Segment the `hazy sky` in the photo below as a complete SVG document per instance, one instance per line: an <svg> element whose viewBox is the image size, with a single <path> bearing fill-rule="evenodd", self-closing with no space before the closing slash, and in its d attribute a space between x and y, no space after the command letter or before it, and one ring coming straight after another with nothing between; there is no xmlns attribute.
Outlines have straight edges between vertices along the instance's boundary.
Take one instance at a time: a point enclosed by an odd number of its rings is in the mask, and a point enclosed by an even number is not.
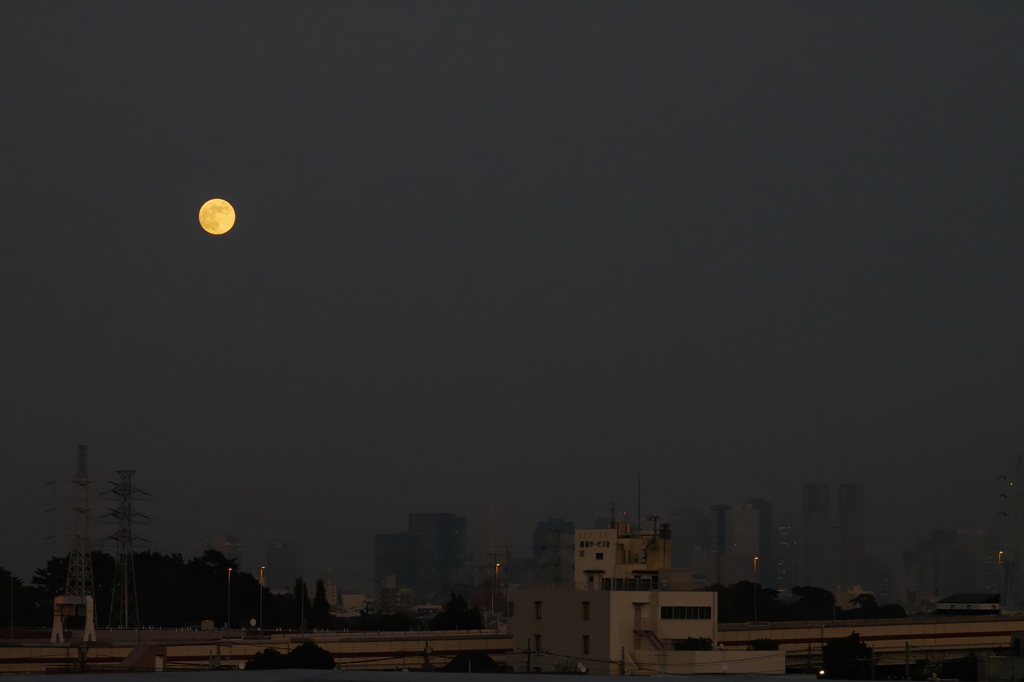
<svg viewBox="0 0 1024 682"><path fill-rule="evenodd" d="M937 526L967 522L995 527L997 480L1021 451L1024 372L1024 4L1017 2L257 2L7 2L0 3L0 514L0 563L22 575L67 548L70 525L63 489L44 482L73 474L76 445L89 444L97 480L129 467L149 493L153 548L192 554L215 532L242 535L249 563L261 561L265 542L284 539L308 550L303 560L359 587L371 576L372 533L403 529L408 511L469 511L484 502L506 507L516 543L538 519L561 516L587 523L611 501L635 509L637 470L653 509L764 497L796 512L804 481L867 483L871 543L897 550ZM212 196L230 200L239 214L234 230L216 238L201 231L196 213Z"/></svg>

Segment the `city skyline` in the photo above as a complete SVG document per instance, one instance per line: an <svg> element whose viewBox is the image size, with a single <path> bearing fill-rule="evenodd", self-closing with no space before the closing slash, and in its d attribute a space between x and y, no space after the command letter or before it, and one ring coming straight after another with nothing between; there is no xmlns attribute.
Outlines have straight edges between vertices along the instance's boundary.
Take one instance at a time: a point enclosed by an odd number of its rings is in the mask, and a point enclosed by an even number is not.
<svg viewBox="0 0 1024 682"><path fill-rule="evenodd" d="M370 576L373 535L403 529L409 514L505 509L510 543L527 551L535 522L556 517L584 527L615 504L635 515L639 471L641 513L765 500L801 525L804 483L865 484L864 542L892 563L943 527L1000 530L1003 484L1024 444L1024 234L1023 5L1016 3L884 3L520 2L420 4L182 0L168 5L15 1L0 3L0 131L0 288L3 298L0 344L0 563L21 575L67 548L67 528L65 488L44 483L72 476L75 447L87 443L96 480L132 469L154 522L143 533L158 549L194 553L214 535L235 535L248 547L284 541L302 562ZM197 212L212 197L230 202L237 219L225 235L203 231Z"/></svg>
<svg viewBox="0 0 1024 682"><path fill-rule="evenodd" d="M752 580L755 569L760 583L785 590L795 585L815 585L842 592L856 587L885 595L885 599L903 603L906 597L900 590L921 590L921 604L942 596L930 592L962 583L961 590L975 590L994 581L988 555L1010 547L1005 530L970 525L933 528L919 537L913 537L892 556L880 557L861 524L870 501L862 483L804 484L803 520L788 539L797 549L786 566L772 561L793 514L762 498L697 508L683 503L667 513L640 501L635 510L621 504L612 507L617 519L647 528L657 521L673 528L673 566L692 570L695 577L709 584ZM209 534L176 546L161 539L143 542L136 551L150 549L168 554L198 555L206 548L229 550L242 569L258 574L258 567L266 566L268 588L289 590L294 578L302 576L309 582L321 577L345 591L372 594L392 568L379 567L380 538L397 538L405 549L392 551L391 565L412 560L412 553L426 550L435 559L414 561L398 578L397 587L413 587L420 602L427 593L421 589L428 585L434 597L454 586L469 590L485 579L496 555L506 567L507 580L550 583L549 570L537 558L552 554L537 545L541 530L551 527L584 529L606 527L610 514L597 514L598 518L576 522L553 518L493 523L506 515L504 509L491 506L472 508L464 517L452 512L409 512L408 523L380 532L340 541L327 524L313 530L283 530L278 534ZM937 569L923 568L930 578L908 576L908 563L921 562L922 552L946 552L940 582ZM93 520L93 548L112 553L116 537L103 535L102 524ZM974 538L975 553L956 559L949 554L960 537ZM154 538L153 530L173 526L151 516L145 508L145 534ZM104 503L94 480L93 517L100 516ZM63 534L49 541L55 556L65 556L60 544L69 538ZM562 532L558 541L570 549L565 555L571 568L572 533ZM857 518L853 523L856 541L849 543L851 501ZM694 545L704 545L704 564L690 552ZM431 577L410 573L436 564ZM808 565L810 547L818 547L814 566ZM501 547L485 542L486 537L503 537ZM841 496L829 509L828 491ZM758 569L750 563L756 553L762 561ZM29 568L39 568L49 556L45 555ZM152 499L148 494L141 504L144 509ZM288 568L278 576L274 566ZM528 534L513 530L526 525ZM946 570L953 565L962 566L952 573ZM823 519L813 516L823 510ZM785 578L793 572L797 580Z"/></svg>

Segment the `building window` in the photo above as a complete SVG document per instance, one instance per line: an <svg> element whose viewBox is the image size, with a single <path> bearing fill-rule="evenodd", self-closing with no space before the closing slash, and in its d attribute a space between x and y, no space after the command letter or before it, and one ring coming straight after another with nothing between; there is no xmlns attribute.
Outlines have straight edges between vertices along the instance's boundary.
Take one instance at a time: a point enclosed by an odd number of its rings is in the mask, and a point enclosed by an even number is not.
<svg viewBox="0 0 1024 682"><path fill-rule="evenodd" d="M580 550L579 552L579 556L581 557L585 557L585 552L584 550Z"/></svg>
<svg viewBox="0 0 1024 682"><path fill-rule="evenodd" d="M508 605L508 617L510 618L514 617L514 602L509 600Z"/></svg>
<svg viewBox="0 0 1024 682"><path fill-rule="evenodd" d="M582 654L590 654L590 639L589 635L582 635Z"/></svg>
<svg viewBox="0 0 1024 682"><path fill-rule="evenodd" d="M541 619L542 615L542 601L534 601L535 609L535 619ZM539 645L538 648L539 650Z"/></svg>
<svg viewBox="0 0 1024 682"><path fill-rule="evenodd" d="M596 559L599 560L603 560L604 556L604 554L600 552L596 553Z"/></svg>
<svg viewBox="0 0 1024 682"><path fill-rule="evenodd" d="M582 620L590 620L590 602L585 600L582 604Z"/></svg>
<svg viewBox="0 0 1024 682"><path fill-rule="evenodd" d="M660 610L660 615L661 619L698 619L707 620L711 619L711 606L662 606Z"/></svg>
<svg viewBox="0 0 1024 682"><path fill-rule="evenodd" d="M534 634L534 647L535 651L542 651L541 643L542 644L541 634Z"/></svg>

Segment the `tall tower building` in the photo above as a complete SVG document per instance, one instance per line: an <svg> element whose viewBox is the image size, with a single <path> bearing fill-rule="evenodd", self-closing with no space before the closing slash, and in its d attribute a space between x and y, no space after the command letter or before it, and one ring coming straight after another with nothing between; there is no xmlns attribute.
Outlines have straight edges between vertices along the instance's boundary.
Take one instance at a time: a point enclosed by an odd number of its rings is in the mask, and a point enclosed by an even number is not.
<svg viewBox="0 0 1024 682"><path fill-rule="evenodd" d="M394 588L412 588L418 584L418 580L415 557L419 542L419 535L403 531L395 533L376 534L374 550L374 590L379 591L389 584Z"/></svg>
<svg viewBox="0 0 1024 682"><path fill-rule="evenodd" d="M509 546L506 530L504 509L496 506L485 506L474 509L470 522L470 536L473 562L482 567L492 566L496 563L507 563Z"/></svg>
<svg viewBox="0 0 1024 682"><path fill-rule="evenodd" d="M840 561L837 573L838 584L847 589L864 584L865 578L864 574L866 554L865 535L865 486L861 484L843 484L839 486L838 513L838 540Z"/></svg>
<svg viewBox="0 0 1024 682"><path fill-rule="evenodd" d="M278 594L293 592L296 578L300 578L300 572L296 569L294 561L294 548L289 546L287 542L275 541L268 544L264 583L271 592Z"/></svg>
<svg viewBox="0 0 1024 682"><path fill-rule="evenodd" d="M415 562L416 584L411 586L418 599L443 599L457 584L457 574L467 561L467 519L451 513L410 513L409 518L409 534L419 537L415 547Z"/></svg>
<svg viewBox="0 0 1024 682"><path fill-rule="evenodd" d="M800 574L802 582L809 585L830 588L833 582L828 559L830 541L829 504L829 489L827 484L808 484L803 485L802 507L803 519L803 548Z"/></svg>
<svg viewBox="0 0 1024 682"><path fill-rule="evenodd" d="M787 513L781 514L775 529L774 546L775 582L773 586L780 589L788 589L801 584L798 568L800 560L799 549L796 532L791 514Z"/></svg>
<svg viewBox="0 0 1024 682"><path fill-rule="evenodd" d="M705 511L692 507L679 507L672 511L670 519L673 537L672 551L673 551L672 562L674 567L691 570L696 578L707 579L715 577L717 558L716 544L717 516L712 517Z"/></svg>

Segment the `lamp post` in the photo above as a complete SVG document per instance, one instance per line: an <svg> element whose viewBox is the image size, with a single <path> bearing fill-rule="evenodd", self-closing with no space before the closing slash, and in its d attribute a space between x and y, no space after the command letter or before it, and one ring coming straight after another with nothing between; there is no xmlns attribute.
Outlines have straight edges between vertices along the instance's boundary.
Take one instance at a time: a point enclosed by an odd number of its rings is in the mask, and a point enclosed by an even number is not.
<svg viewBox="0 0 1024 682"><path fill-rule="evenodd" d="M228 596L227 611L227 618L226 629L230 630L231 604L231 587L232 567L228 567L228 588L227 592Z"/></svg>
<svg viewBox="0 0 1024 682"><path fill-rule="evenodd" d="M1005 567L1003 565L1003 559L1004 551L1000 550L998 553L997 560L999 567L1000 588L1002 595L1002 599L1004 603L1008 602L1007 596L1006 573Z"/></svg>
<svg viewBox="0 0 1024 682"><path fill-rule="evenodd" d="M498 619L495 612L495 594L497 590L498 578L498 570L501 564L495 561L494 568L494 574L492 582L491 596L491 603L490 607L491 617L496 623Z"/></svg>
<svg viewBox="0 0 1024 682"><path fill-rule="evenodd" d="M264 587L263 589L264 572L265 566L261 566L260 569L259 583L260 587L259 604L259 623L260 635L262 638L263 632L263 595Z"/></svg>
<svg viewBox="0 0 1024 682"><path fill-rule="evenodd" d="M755 556L753 559L754 579L754 585L753 589L754 593L753 612L754 616L754 622L756 625L757 619L757 599L758 595L757 582L757 564L759 557Z"/></svg>

